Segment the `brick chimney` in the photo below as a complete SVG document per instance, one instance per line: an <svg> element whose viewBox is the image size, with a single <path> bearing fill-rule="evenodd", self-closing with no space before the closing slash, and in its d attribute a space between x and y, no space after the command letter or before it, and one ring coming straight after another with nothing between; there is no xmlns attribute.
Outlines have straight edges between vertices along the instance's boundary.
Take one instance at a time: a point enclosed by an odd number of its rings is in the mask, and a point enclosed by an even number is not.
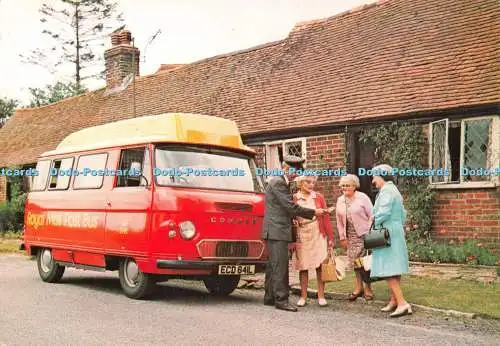
<svg viewBox="0 0 500 346"><path fill-rule="evenodd" d="M105 59L106 81L107 88L115 88L121 84L125 78L135 72L136 76L139 76L139 66L140 54L139 49L131 45L132 36L129 30L120 30L111 34L111 39L112 47L106 51L104 55Z"/></svg>

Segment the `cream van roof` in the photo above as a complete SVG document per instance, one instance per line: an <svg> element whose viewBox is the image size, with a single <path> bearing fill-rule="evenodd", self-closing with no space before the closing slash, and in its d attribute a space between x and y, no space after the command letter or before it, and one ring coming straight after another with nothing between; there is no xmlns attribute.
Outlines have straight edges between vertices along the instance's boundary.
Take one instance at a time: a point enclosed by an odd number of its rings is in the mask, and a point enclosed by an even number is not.
<svg viewBox="0 0 500 346"><path fill-rule="evenodd" d="M243 145L236 123L230 120L218 117L197 114L175 113L167 113L158 115L134 118L86 128L71 134L61 141L55 150L44 153L40 156L45 156L120 146L146 143L173 142L191 144L205 144L238 149L253 152L251 148Z"/></svg>

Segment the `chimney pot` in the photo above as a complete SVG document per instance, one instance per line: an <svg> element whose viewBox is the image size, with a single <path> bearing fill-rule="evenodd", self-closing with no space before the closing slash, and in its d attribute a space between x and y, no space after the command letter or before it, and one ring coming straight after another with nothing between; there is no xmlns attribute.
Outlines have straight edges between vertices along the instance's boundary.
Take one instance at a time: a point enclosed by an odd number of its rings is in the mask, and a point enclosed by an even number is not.
<svg viewBox="0 0 500 346"><path fill-rule="evenodd" d="M132 38L130 31L124 30L120 32L120 44L125 44L130 45Z"/></svg>
<svg viewBox="0 0 500 346"><path fill-rule="evenodd" d="M119 32L115 32L117 33L112 33L111 36L111 40L112 46L115 46L120 44L120 39Z"/></svg>

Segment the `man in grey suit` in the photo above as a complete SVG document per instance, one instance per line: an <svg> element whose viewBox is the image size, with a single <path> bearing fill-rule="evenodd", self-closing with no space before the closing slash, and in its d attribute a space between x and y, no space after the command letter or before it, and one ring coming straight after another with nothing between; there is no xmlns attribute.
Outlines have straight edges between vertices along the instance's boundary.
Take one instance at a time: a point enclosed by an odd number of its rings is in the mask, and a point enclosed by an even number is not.
<svg viewBox="0 0 500 346"><path fill-rule="evenodd" d="M290 168L301 169L304 159L294 156L285 156L283 164L283 175L274 177L269 182L266 187L265 202L265 210L262 233L262 239L267 240L267 247L269 255L269 262L266 268L264 305L275 305L276 308L288 311L297 311L297 308L289 303L289 280L288 276L289 266L289 260L288 245L292 240L292 217L299 216L312 220L315 215L322 215L325 211L322 209L311 209L302 207L294 203L289 184L297 174L290 174Z"/></svg>

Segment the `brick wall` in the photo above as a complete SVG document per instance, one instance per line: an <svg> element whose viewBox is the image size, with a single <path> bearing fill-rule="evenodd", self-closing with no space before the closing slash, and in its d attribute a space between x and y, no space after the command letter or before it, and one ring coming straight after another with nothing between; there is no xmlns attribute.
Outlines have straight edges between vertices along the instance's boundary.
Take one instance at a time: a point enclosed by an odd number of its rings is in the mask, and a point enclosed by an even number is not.
<svg viewBox="0 0 500 346"><path fill-rule="evenodd" d="M333 134L324 136L310 137L306 138L306 149L307 159L306 163L307 169L345 169L344 163L345 141L344 134ZM341 195L341 190L338 185L341 177L324 176L320 176L316 186L316 190L324 195L328 206L334 206L338 197ZM251 145L252 148L257 151L256 160L257 166L265 168L265 145ZM337 238L335 214L330 217L334 227L334 232Z"/></svg>
<svg viewBox="0 0 500 346"><path fill-rule="evenodd" d="M307 166L308 169L344 169L345 167L344 161L345 143L344 134L333 134L331 135L306 138ZM317 181L316 190L324 195L327 203L330 206L335 204L337 199L341 194L341 190L338 185L340 177L328 176L320 176Z"/></svg>
<svg viewBox="0 0 500 346"><path fill-rule="evenodd" d="M334 134L330 135L306 138L307 164L307 168L314 169L344 169L345 138L344 134ZM340 177L330 176L319 176L315 190L323 194L328 206L335 206L337 198L341 195L341 188L338 186ZM339 245L335 214L334 212L330 217L333 226L335 239L335 243Z"/></svg>
<svg viewBox="0 0 500 346"><path fill-rule="evenodd" d="M5 176L0 176L0 205L1 205L6 201L7 197L7 180Z"/></svg>
<svg viewBox="0 0 500 346"><path fill-rule="evenodd" d="M436 198L436 202L433 215L433 221L432 228L434 236L440 239L457 239L478 238L485 246L500 249L500 189L467 189L439 191Z"/></svg>

